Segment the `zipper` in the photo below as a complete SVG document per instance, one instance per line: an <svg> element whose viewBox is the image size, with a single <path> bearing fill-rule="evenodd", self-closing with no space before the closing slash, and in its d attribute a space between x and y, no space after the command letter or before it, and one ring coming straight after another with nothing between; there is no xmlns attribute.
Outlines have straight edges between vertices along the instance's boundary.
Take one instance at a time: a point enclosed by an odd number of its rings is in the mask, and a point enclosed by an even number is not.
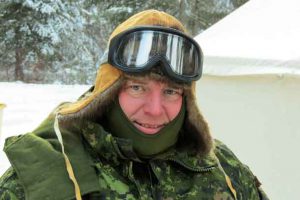
<svg viewBox="0 0 300 200"><path fill-rule="evenodd" d="M135 185L138 191L140 197L142 194L140 188L140 187L139 183L135 180L132 169L133 167L133 162L131 161L129 162L128 171L128 176L129 180L133 182Z"/></svg>
<svg viewBox="0 0 300 200"><path fill-rule="evenodd" d="M152 188L151 188L153 199L161 200L162 198L162 192L159 187L160 183L159 179L158 178L158 174L157 176L155 169L154 171L153 166L151 162L149 162L149 170L151 170L152 171L154 175L158 185L156 185L153 189L152 184L151 185ZM151 182L153 182L152 176L149 178L151 178Z"/></svg>
<svg viewBox="0 0 300 200"><path fill-rule="evenodd" d="M189 166L183 162L175 159L168 158L167 160L166 158L166 160L174 162L192 171L197 172L207 172L211 171L217 167L217 165L212 166L208 167L205 167L197 168Z"/></svg>
<svg viewBox="0 0 300 200"><path fill-rule="evenodd" d="M148 168L148 172L150 181L151 193L153 200L155 198L155 194L153 185L153 181L151 169L153 171L150 163L148 163L147 168Z"/></svg>

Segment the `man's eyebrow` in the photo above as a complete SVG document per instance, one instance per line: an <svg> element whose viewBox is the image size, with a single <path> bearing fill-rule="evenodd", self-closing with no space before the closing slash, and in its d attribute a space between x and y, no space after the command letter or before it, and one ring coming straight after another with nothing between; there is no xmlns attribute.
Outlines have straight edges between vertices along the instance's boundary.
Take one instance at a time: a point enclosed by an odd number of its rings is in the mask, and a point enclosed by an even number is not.
<svg viewBox="0 0 300 200"><path fill-rule="evenodd" d="M151 80L149 77L145 76L128 76L130 77L126 77L126 81L132 81L146 83Z"/></svg>
<svg viewBox="0 0 300 200"><path fill-rule="evenodd" d="M147 80L137 79L139 78L135 79L129 79L125 82L128 83L130 83L135 82L133 83L147 84Z"/></svg>
<svg viewBox="0 0 300 200"><path fill-rule="evenodd" d="M150 79L146 77L131 77L126 80L126 83L134 82L135 83L144 84L146 85ZM161 81L157 80L160 82L164 84L165 84L165 86L176 89L184 89L184 86L181 84L176 83L167 81ZM155 80L154 78L153 80Z"/></svg>
<svg viewBox="0 0 300 200"><path fill-rule="evenodd" d="M183 89L184 87L184 86L180 84L174 83L170 82L172 83L168 82L166 82L166 85L169 87L176 89Z"/></svg>
<svg viewBox="0 0 300 200"><path fill-rule="evenodd" d="M174 85L167 85L168 88L176 90L183 90L183 87L178 86Z"/></svg>

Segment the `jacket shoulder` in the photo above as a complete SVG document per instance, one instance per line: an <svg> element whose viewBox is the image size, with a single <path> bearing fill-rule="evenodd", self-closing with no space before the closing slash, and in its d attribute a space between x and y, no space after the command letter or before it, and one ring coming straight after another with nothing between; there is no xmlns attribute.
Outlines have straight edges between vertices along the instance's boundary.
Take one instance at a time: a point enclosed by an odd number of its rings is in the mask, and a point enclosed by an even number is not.
<svg viewBox="0 0 300 200"><path fill-rule="evenodd" d="M237 157L225 144L218 140L214 140L215 145L214 152L217 157L219 160L221 165L226 173L230 178L232 182L232 183L237 190L242 196L242 199L268 199L266 195L264 193L261 187L260 188L261 184L257 177L255 176L248 166L242 163Z"/></svg>
<svg viewBox="0 0 300 200"><path fill-rule="evenodd" d="M25 197L24 190L20 182L14 169L12 168L10 168L1 176L0 181L0 200L25 200Z"/></svg>
<svg viewBox="0 0 300 200"><path fill-rule="evenodd" d="M227 147L224 143L219 140L214 139L214 152L219 159L222 164L224 164L221 162L228 162L228 164L237 165L241 164L240 160L237 157L232 151L232 150Z"/></svg>

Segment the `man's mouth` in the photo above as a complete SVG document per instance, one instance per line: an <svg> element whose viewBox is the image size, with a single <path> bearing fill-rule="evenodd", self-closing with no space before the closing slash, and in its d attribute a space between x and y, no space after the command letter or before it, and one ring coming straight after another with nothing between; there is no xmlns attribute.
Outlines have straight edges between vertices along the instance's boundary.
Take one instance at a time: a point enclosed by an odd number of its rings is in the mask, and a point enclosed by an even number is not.
<svg viewBox="0 0 300 200"><path fill-rule="evenodd" d="M151 124L141 123L135 121L135 123L136 123L141 126L147 128L153 128L154 129L161 128L166 125L162 124L160 125Z"/></svg>
<svg viewBox="0 0 300 200"><path fill-rule="evenodd" d="M153 124L143 123L135 121L134 120L134 125L141 131L147 134L154 134L156 133L166 125L164 124Z"/></svg>

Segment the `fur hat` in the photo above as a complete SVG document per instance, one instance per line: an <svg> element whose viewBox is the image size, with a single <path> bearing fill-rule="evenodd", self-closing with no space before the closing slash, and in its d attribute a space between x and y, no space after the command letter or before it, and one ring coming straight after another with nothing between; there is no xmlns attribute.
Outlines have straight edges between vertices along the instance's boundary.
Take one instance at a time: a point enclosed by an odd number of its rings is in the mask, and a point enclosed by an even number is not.
<svg viewBox="0 0 300 200"><path fill-rule="evenodd" d="M79 100L73 103L68 103L60 106L59 111L60 117L64 120L88 118L89 119L97 119L102 116L106 109L119 93L121 87L128 75L107 63L100 65L95 82L93 87L79 98ZM199 154L203 155L209 153L212 147L212 138L207 124L200 112L196 103L196 98L195 91L196 83L192 82L191 84L184 86L184 95L186 99L186 117L178 143L182 146L188 147L195 150ZM146 25L160 26L170 28L174 28L187 34L187 32L183 25L175 18L167 13L154 10L147 10L134 15L118 26L112 33L109 39L109 41L118 34L130 28Z"/></svg>

